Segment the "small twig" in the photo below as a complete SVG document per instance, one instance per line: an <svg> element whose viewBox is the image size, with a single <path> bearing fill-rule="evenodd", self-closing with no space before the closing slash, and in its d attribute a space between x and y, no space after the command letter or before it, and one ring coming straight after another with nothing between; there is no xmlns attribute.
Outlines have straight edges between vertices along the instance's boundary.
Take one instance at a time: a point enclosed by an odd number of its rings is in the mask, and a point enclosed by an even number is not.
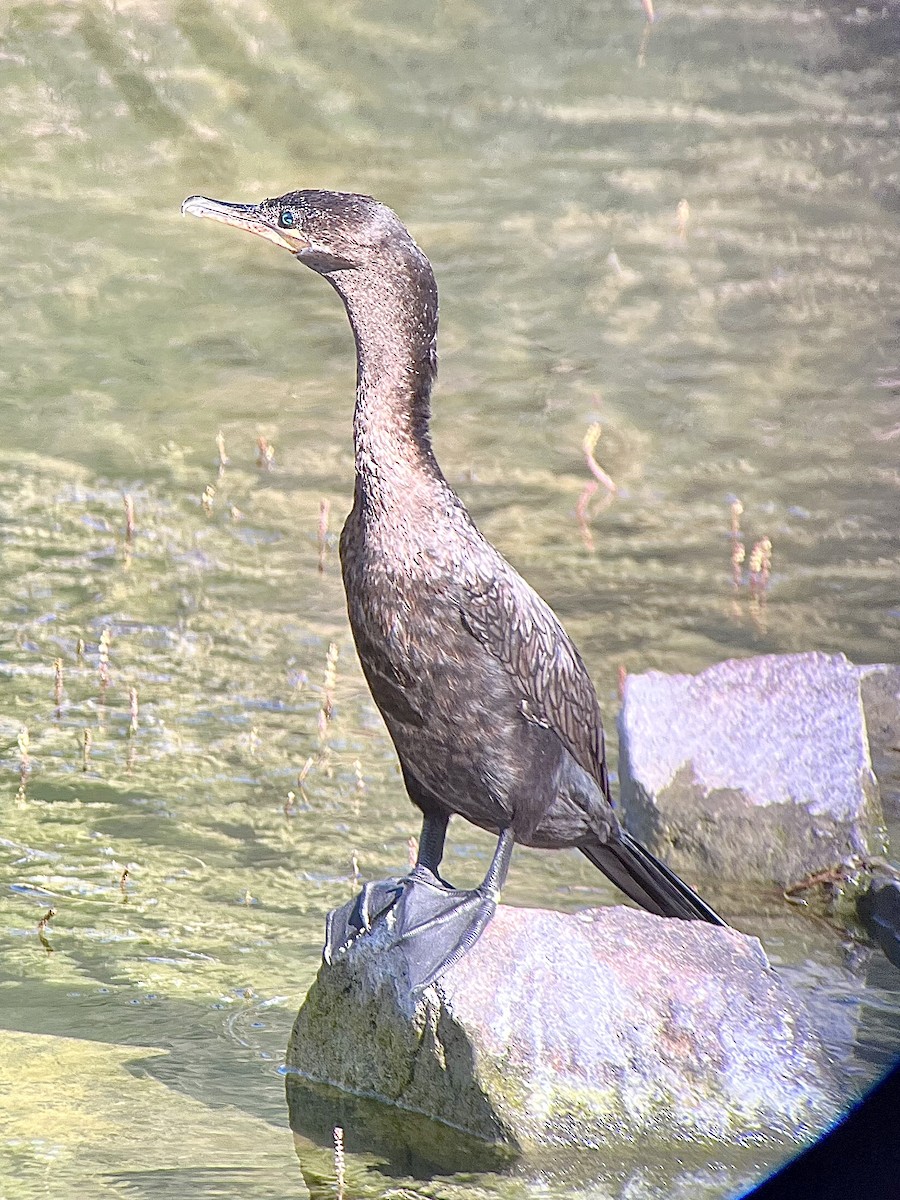
<svg viewBox="0 0 900 1200"><path fill-rule="evenodd" d="M216 443L218 454L218 474L220 478L224 475L225 469L230 460L226 452L224 435L221 429L219 430L216 437Z"/></svg>
<svg viewBox="0 0 900 1200"><path fill-rule="evenodd" d="M735 542L732 548L731 562L732 566L732 582L735 589L740 588L742 580L742 567L745 557L745 549L743 543Z"/></svg>
<svg viewBox="0 0 900 1200"><path fill-rule="evenodd" d="M133 498L130 494L125 494L123 498L126 525L125 532L126 543L133 542L135 531L135 514Z"/></svg>
<svg viewBox="0 0 900 1200"><path fill-rule="evenodd" d="M594 421L589 427L583 439L582 446L588 468L596 480L611 494L616 494L617 486L610 476L606 473L596 460L594 453L602 432L602 427L600 423Z"/></svg>
<svg viewBox="0 0 900 1200"><path fill-rule="evenodd" d="M687 199L681 199L678 204L676 210L676 226L679 238L683 242L687 240L689 220L690 220L690 207Z"/></svg>
<svg viewBox="0 0 900 1200"><path fill-rule="evenodd" d="M744 511L742 503L738 498L734 498L731 502L730 506L731 524L731 537L734 539L739 539L741 535L740 524L740 518Z"/></svg>
<svg viewBox="0 0 900 1200"><path fill-rule="evenodd" d="M337 1193L337 1200L344 1200L345 1178L344 1132L340 1126L334 1126L333 1131L334 1155L334 1165Z"/></svg>
<svg viewBox="0 0 900 1200"><path fill-rule="evenodd" d="M122 870L119 882L119 887L122 894L127 896L128 884L130 876L129 868L126 866Z"/></svg>
<svg viewBox="0 0 900 1200"><path fill-rule="evenodd" d="M82 735L82 770L86 773L89 769L90 758L93 738L92 731L88 728L84 728Z"/></svg>
<svg viewBox="0 0 900 1200"><path fill-rule="evenodd" d="M26 800L26 793L27 783L31 768L31 764L29 752L30 739L27 727L21 726L17 739L20 758L20 766L19 785L16 797L17 804L21 806Z"/></svg>
<svg viewBox="0 0 900 1200"><path fill-rule="evenodd" d="M653 12L652 0L642 0L643 7L648 19L646 21L643 28L637 56L637 64L640 69L644 68L646 60L646 54L650 38L654 25L655 15Z"/></svg>
<svg viewBox="0 0 900 1200"><path fill-rule="evenodd" d="M215 487L207 484L201 496L201 505L204 513L207 518L211 517L213 512L216 493Z"/></svg>
<svg viewBox="0 0 900 1200"><path fill-rule="evenodd" d="M63 695L63 662L61 658L56 658L54 662L54 692L55 714L58 719L61 715L61 711Z"/></svg>
<svg viewBox="0 0 900 1200"><path fill-rule="evenodd" d="M327 731L327 726L333 715L334 707L334 690L336 679L336 669L339 650L336 643L332 642L329 645L326 657L326 665L323 686L323 693L322 704L319 717L319 731L320 737L324 738Z"/></svg>
<svg viewBox="0 0 900 1200"><path fill-rule="evenodd" d="M841 864L813 873L784 889L784 897L792 897L803 891L808 891L820 885L839 881L844 873Z"/></svg>
<svg viewBox="0 0 900 1200"><path fill-rule="evenodd" d="M589 502L599 489L599 485L593 480L589 480L585 485L576 504L576 515L581 535L586 549L591 553L596 549L592 533L589 527Z"/></svg>
<svg viewBox="0 0 900 1200"><path fill-rule="evenodd" d="M111 640L111 635L108 628L104 628L101 634L98 648L99 664L98 668L101 696L106 692L110 682L110 669L109 656Z"/></svg>
<svg viewBox="0 0 900 1200"><path fill-rule="evenodd" d="M878 860L869 860L854 855L844 861L836 863L808 875L799 881L785 888L783 894L786 899L791 899L801 892L808 891L823 885L834 884L846 881L851 874L863 870L872 870Z"/></svg>
<svg viewBox="0 0 900 1200"><path fill-rule="evenodd" d="M257 465L260 469L267 470L271 470L274 464L275 448L264 436L260 435L257 439L257 446L258 450L257 461Z"/></svg>
<svg viewBox="0 0 900 1200"><path fill-rule="evenodd" d="M135 523L134 503L131 494L124 494L123 499L125 514L125 532L123 562L125 570L130 570L132 563L134 543Z"/></svg>
<svg viewBox="0 0 900 1200"><path fill-rule="evenodd" d="M617 491L616 484L597 461L594 452L602 432L601 423L595 422L589 426L583 439L582 446L587 466L593 477L584 486L576 506L576 513L580 532L586 548L591 553L595 548L593 537L589 527L590 514L590 503L602 484L606 494L594 514L595 516L610 504Z"/></svg>
<svg viewBox="0 0 900 1200"><path fill-rule="evenodd" d="M55 916L57 910L51 906L37 924L37 933L42 946L50 954L53 949L46 936L46 930L51 919Z"/></svg>
<svg viewBox="0 0 900 1200"><path fill-rule="evenodd" d="M30 737L27 727L23 725L20 729L17 738L17 743L20 755L20 776L23 783L30 771L30 757L29 753Z"/></svg>
<svg viewBox="0 0 900 1200"><path fill-rule="evenodd" d="M139 722L138 693L136 687L129 687L129 710L130 716L129 735L133 736L138 732Z"/></svg>
<svg viewBox="0 0 900 1200"><path fill-rule="evenodd" d="M333 754L329 745L325 742L316 760L316 766L325 776L329 780L333 780L334 774Z"/></svg>
<svg viewBox="0 0 900 1200"><path fill-rule="evenodd" d="M296 787L305 805L309 808L309 801L304 786L305 780L314 766L315 758L309 755L297 776ZM287 793L287 799L284 806L285 816L295 815L298 810L296 803L296 793L292 790Z"/></svg>
<svg viewBox="0 0 900 1200"><path fill-rule="evenodd" d="M328 529L330 509L330 501L326 498L320 499L317 537L318 541L318 573L324 573L327 548Z"/></svg>
<svg viewBox="0 0 900 1200"><path fill-rule="evenodd" d="M771 573L771 567L772 543L768 537L764 537L754 545L748 563L751 595L760 596L766 591Z"/></svg>
<svg viewBox="0 0 900 1200"><path fill-rule="evenodd" d="M741 537L740 518L744 510L741 500L734 498L730 504L731 526L730 536L732 541L731 559L732 573L732 583L735 590L740 587L742 580L742 565L745 559L745 548Z"/></svg>

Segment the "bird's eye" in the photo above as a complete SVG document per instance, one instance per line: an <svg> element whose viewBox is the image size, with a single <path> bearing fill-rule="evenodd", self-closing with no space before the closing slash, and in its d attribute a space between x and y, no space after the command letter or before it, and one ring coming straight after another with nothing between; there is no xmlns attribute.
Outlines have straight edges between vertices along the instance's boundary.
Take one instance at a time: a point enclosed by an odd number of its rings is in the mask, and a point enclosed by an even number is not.
<svg viewBox="0 0 900 1200"><path fill-rule="evenodd" d="M294 212L288 208L281 211L279 219L279 223L282 227L289 228L294 227L296 219Z"/></svg>

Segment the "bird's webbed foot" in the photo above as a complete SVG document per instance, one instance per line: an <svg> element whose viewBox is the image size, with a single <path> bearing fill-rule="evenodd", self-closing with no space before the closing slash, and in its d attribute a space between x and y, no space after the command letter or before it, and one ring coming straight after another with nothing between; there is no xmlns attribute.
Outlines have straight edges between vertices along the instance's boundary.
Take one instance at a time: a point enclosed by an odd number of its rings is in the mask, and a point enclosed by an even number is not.
<svg viewBox="0 0 900 1200"><path fill-rule="evenodd" d="M421 991L462 958L477 940L496 911L500 890L506 876L513 847L513 832L508 829L501 832L491 865L481 886L472 890L455 889L436 874L439 855L429 853L427 862L420 861L404 879L367 883L355 899L328 914L324 955L325 963L331 963L357 939L384 922L391 934L389 946L400 948L406 963L410 988L414 992Z"/></svg>
<svg viewBox="0 0 900 1200"><path fill-rule="evenodd" d="M391 946L400 948L407 968L409 984L413 992L421 991L457 962L474 944L494 914L497 903L496 893L483 887L469 891L453 889L420 863L406 878L367 884L354 900L328 915L324 958L329 963L360 936L384 920L392 934Z"/></svg>
<svg viewBox="0 0 900 1200"><path fill-rule="evenodd" d="M484 886L471 890L455 889L438 880L426 870L417 868L406 881L407 885L395 908L395 931L407 964L411 989L417 992L425 988L461 959L476 942L496 911L498 895Z"/></svg>
<svg viewBox="0 0 900 1200"><path fill-rule="evenodd" d="M333 962L338 954L347 949L360 936L370 931L379 919L384 918L402 894L405 880L390 879L365 883L357 896L338 909L331 910L326 916L326 934L323 955L324 961L329 964Z"/></svg>

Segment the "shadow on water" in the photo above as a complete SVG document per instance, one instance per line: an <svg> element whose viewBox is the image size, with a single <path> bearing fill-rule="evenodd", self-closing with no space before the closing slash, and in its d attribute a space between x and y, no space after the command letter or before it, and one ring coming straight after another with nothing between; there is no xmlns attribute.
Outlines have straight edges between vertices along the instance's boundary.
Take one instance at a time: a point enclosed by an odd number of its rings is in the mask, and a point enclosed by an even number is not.
<svg viewBox="0 0 900 1200"><path fill-rule="evenodd" d="M287 1068L285 1079L289 1121L304 1174L317 1172L315 1154L323 1150L328 1154L321 1171L323 1179L333 1172L334 1128L342 1128L344 1148L353 1155L374 1155L384 1160L385 1172L395 1176L426 1178L436 1175L449 1175L460 1171L495 1172L510 1168L521 1155L514 1147L484 1143L437 1121L361 1097L356 1097L327 1086L313 1084Z"/></svg>
<svg viewBox="0 0 900 1200"><path fill-rule="evenodd" d="M347 1157L343 1172L348 1196L376 1199L399 1188L404 1196L460 1195L477 1181L499 1197L525 1197L536 1187L549 1196L598 1195L618 1197L633 1195L706 1196L740 1188L789 1154L792 1148L772 1143L764 1148L745 1149L708 1145L609 1147L594 1150L547 1146L526 1148L480 1142L442 1123L308 1081L288 1071L286 1085L290 1124L303 1177L313 1200L334 1197L336 1186L335 1131L338 1127Z"/></svg>

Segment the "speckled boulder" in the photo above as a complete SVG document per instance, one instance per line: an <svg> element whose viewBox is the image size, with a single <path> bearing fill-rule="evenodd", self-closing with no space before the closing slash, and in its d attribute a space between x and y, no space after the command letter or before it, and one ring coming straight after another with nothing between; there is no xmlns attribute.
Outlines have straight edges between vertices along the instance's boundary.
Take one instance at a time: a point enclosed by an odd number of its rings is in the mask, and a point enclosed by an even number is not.
<svg viewBox="0 0 900 1200"><path fill-rule="evenodd" d="M769 967L758 941L731 930L660 918L620 906L572 914L501 907L474 949L416 1000L405 985L402 950L392 943L389 923L382 923L329 966L324 964L294 1024L287 1065L310 1079L426 1114L486 1140L520 1146L530 1143L593 1146L651 1138L742 1143L754 1138L804 1139L822 1128L837 1112L837 1092L827 1060L802 1006Z"/></svg>
<svg viewBox="0 0 900 1200"><path fill-rule="evenodd" d="M676 870L699 882L705 877L787 885L854 855L884 854L885 836L878 790L872 768L861 699L859 670L843 657L811 653L725 661L694 676L653 672L628 677L620 720L620 791L627 826L644 844Z"/></svg>

